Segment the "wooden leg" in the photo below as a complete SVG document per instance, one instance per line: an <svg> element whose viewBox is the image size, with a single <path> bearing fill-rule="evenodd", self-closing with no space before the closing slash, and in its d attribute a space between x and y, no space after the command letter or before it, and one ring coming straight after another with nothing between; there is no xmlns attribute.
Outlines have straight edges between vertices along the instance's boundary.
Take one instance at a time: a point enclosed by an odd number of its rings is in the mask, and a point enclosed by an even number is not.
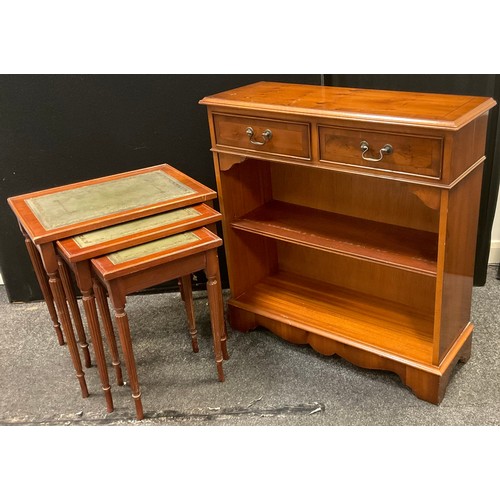
<svg viewBox="0 0 500 500"><path fill-rule="evenodd" d="M224 312L223 314L222 312L223 316L222 323L223 321L222 328L223 328L221 336L221 343L223 358L224 360L228 360L229 356L227 348L227 328L226 323L224 319ZM219 278L219 283L220 281L220 276Z"/></svg>
<svg viewBox="0 0 500 500"><path fill-rule="evenodd" d="M112 365L114 366L117 383L120 387L124 385L120 360L112 321L104 288L94 279L94 292L100 314L103 324L108 346L112 360Z"/></svg>
<svg viewBox="0 0 500 500"><path fill-rule="evenodd" d="M195 353L199 352L199 349L197 337L197 331L195 322L193 301L192 290L191 278L190 274L185 276L182 276L179 280L181 284L181 297L183 298L186 312L190 335L191 335L192 348Z"/></svg>
<svg viewBox="0 0 500 500"><path fill-rule="evenodd" d="M138 379L130 334L130 330L128 318L125 309L125 304L118 304L112 298L115 310L115 313L121 345L124 356L132 392L132 396L135 402L136 414L138 420L142 420L144 416Z"/></svg>
<svg viewBox="0 0 500 500"><path fill-rule="evenodd" d="M83 297L83 302L89 329L92 340L93 343L97 366L107 406L107 412L110 413L114 410L112 397L104 351L95 302L95 298L92 291L92 286L89 289L81 290Z"/></svg>
<svg viewBox="0 0 500 500"><path fill-rule="evenodd" d="M210 310L211 326L212 330L216 363L219 381L224 382L224 376L222 364L223 356L223 350L221 338L224 333L224 317L221 286L220 282L218 260L216 250L211 250L206 253L207 266L205 270L207 278L207 291Z"/></svg>
<svg viewBox="0 0 500 500"><path fill-rule="evenodd" d="M77 378L80 384L82 395L84 398L88 397L88 391L75 337L67 306L63 288L56 270L53 272L49 272L49 283L51 291L55 301L58 315L62 323L63 330L65 335L70 353L76 373Z"/></svg>
<svg viewBox="0 0 500 500"><path fill-rule="evenodd" d="M406 367L406 377L402 377L405 384L409 386L418 398L425 400L436 405L440 404L444 397L446 389L455 366L459 361L466 362L469 358L471 353L472 337L472 326L465 329L462 335L469 335L460 348L457 353L450 352L451 362L447 363L447 368L440 374L430 374L409 366Z"/></svg>
<svg viewBox="0 0 500 500"><path fill-rule="evenodd" d="M181 277L180 279L179 277L177 282L178 284L181 297L182 300L185 301L185 297L183 285Z"/></svg>
<svg viewBox="0 0 500 500"><path fill-rule="evenodd" d="M29 237L25 234L25 242L32 265L49 312L58 341L59 345L63 345L65 344L63 335L56 310L52 293L48 282L48 278L43 266L43 264L39 253L35 246Z"/></svg>
<svg viewBox="0 0 500 500"><path fill-rule="evenodd" d="M222 292L219 266L217 253L214 249L212 260L214 261L213 265L215 270L215 279L217 283L218 294L220 295L220 303L221 325L221 344L223 359L228 361L229 355L227 349L227 332L226 323L224 317L224 308L222 296Z"/></svg>
<svg viewBox="0 0 500 500"><path fill-rule="evenodd" d="M84 364L86 368L92 367L89 349L80 312L69 275L67 266L61 258L58 258L59 273L63 287L67 302L69 306L77 334L78 342L84 357Z"/></svg>

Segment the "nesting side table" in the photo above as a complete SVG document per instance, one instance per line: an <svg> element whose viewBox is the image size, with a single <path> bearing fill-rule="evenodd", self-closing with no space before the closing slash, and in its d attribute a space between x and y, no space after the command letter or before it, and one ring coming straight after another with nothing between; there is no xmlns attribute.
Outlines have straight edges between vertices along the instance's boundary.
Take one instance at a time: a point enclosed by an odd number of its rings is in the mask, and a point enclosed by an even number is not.
<svg viewBox="0 0 500 500"><path fill-rule="evenodd" d="M123 385L120 364L117 347L106 299L102 287L95 286L91 265L91 259L122 250L206 225L211 225L220 220L222 215L204 203L194 205L111 226L57 241L57 252L73 272L82 295L87 321L93 342L97 365L108 412L113 411L113 403L96 306L96 298L103 321L105 332L118 384ZM192 324L190 277L184 276L181 283L188 316L188 322Z"/></svg>
<svg viewBox="0 0 500 500"><path fill-rule="evenodd" d="M60 342L62 338L58 326L59 319L66 339L83 397L88 397L88 391L62 282L58 271L59 265L55 242L71 236L206 201L216 198L216 192L198 182L169 165L163 164L150 167L8 198L8 202L18 220L21 230L25 236L29 254Z"/></svg>
<svg viewBox="0 0 500 500"><path fill-rule="evenodd" d="M217 249L222 244L222 240L204 227L192 231L188 231L116 252L92 260L92 268L97 279L96 285L100 286L99 282L106 287L115 312L115 316L136 410L137 419L142 419L144 415L127 314L125 308L126 298L128 294L165 281L203 270L207 277L207 289L215 357L219 381L224 381L222 361L229 358L226 347L224 318Z"/></svg>

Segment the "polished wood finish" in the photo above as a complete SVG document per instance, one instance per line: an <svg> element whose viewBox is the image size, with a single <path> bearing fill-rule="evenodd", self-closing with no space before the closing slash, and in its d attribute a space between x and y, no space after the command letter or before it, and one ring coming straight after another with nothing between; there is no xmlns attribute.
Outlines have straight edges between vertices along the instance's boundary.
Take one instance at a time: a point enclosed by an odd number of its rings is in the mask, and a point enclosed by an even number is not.
<svg viewBox="0 0 500 500"><path fill-rule="evenodd" d="M471 315L471 304L476 244L475 236L479 214L479 209L482 175L482 165L454 188L445 194L443 204L446 208L446 227L439 250L441 260L439 264L442 269L438 286L442 288L442 294L437 298L436 311L440 311L440 317L436 319L436 337L440 340L436 343L435 362L441 359L462 330L469 324Z"/></svg>
<svg viewBox="0 0 500 500"><path fill-rule="evenodd" d="M413 392L419 398L438 405L443 399L448 381L457 362L465 362L470 358L472 334L472 324L465 329L444 358L439 366L398 357L382 351L367 349L366 345L346 342L344 338L339 341L334 338L316 334L310 331L309 327L305 330L289 324L280 319L275 320L266 316L262 316L230 305L229 312L231 325L241 331L248 331L260 324L287 341L298 344L309 344L315 351L328 356L337 355L358 366L368 369L384 370L396 373L401 379Z"/></svg>
<svg viewBox="0 0 500 500"><path fill-rule="evenodd" d="M265 187L272 192L272 199L366 220L411 228L423 231L438 233L441 190L434 187L397 182L376 176L360 176L324 169L303 168L292 164L270 164L270 185ZM361 199L364 203L353 203Z"/></svg>
<svg viewBox="0 0 500 500"><path fill-rule="evenodd" d="M30 238L21 227L21 230L25 238L25 244L43 296L49 312L58 341L61 346L65 344L63 335L55 307L54 300L50 288L47 275L44 269L43 264L38 251Z"/></svg>
<svg viewBox="0 0 500 500"><path fill-rule="evenodd" d="M166 249L145 253L137 252L138 256L118 262L110 254L92 260L92 268L96 277L106 288L113 306L121 345L136 409L136 416L138 420L144 419L144 414L128 318L126 311L126 295L175 278L188 276L192 273L203 270L207 278L207 290L210 313L216 365L219 381L225 381L222 365L223 359L228 359L227 351L221 286L217 256L217 248L222 245L222 240L204 227L185 234L194 235L195 238ZM189 310L188 319L192 335L195 328L189 295L191 295L189 278L182 278L182 294ZM192 336L193 351L197 352L198 344L193 341L197 338Z"/></svg>
<svg viewBox="0 0 500 500"><path fill-rule="evenodd" d="M191 275L186 276L182 276L178 281L180 286L181 298L184 303L188 324L189 331L191 338L193 352L199 352L199 348L197 336L197 331L194 313L194 306L193 301L192 290Z"/></svg>
<svg viewBox="0 0 500 500"><path fill-rule="evenodd" d="M234 228L277 239L341 254L345 254L376 262L381 262L387 265L411 270L435 276L437 257L437 234L346 216L277 201L271 201L231 223Z"/></svg>
<svg viewBox="0 0 500 500"><path fill-rule="evenodd" d="M57 242L58 250L60 250L70 262L77 262L97 257L112 252L151 241L184 231L186 231L203 226L208 226L222 219L221 214L206 204L194 204L191 208L198 212L191 217L168 223L162 224L150 229L136 230L129 232L123 236L107 238L100 241L92 245L88 245L84 247L80 246L74 237L64 239ZM121 225L117 224L113 226L113 230ZM78 235L80 238L85 236L85 233ZM146 221L151 218L144 218L140 220Z"/></svg>
<svg viewBox="0 0 500 500"><path fill-rule="evenodd" d="M142 256L136 257L118 262L114 263L109 254L92 260L93 268L98 271L98 275L108 281L123 277L127 279L131 277L133 273L138 273L143 270L152 270L152 263L157 266L177 260L182 257L198 254L202 252L222 245L222 240L205 228L200 228L188 233L193 234L196 238L196 242L189 241L180 244L166 250L162 250ZM139 275L139 273L130 284L133 287L125 293L131 293ZM183 276L189 273L182 273L175 277ZM153 286L153 282L146 286Z"/></svg>
<svg viewBox="0 0 500 500"><path fill-rule="evenodd" d="M120 296L111 292L110 293L111 299L113 302L115 313L115 317L118 328L122 350L123 352L133 399L135 406L137 419L141 421L144 417L143 408L137 373L136 365L133 350L127 313L125 311L125 298L120 295L121 303L117 297Z"/></svg>
<svg viewBox="0 0 500 500"><path fill-rule="evenodd" d="M222 369L222 360L228 360L229 356L227 348L227 334L224 316L224 310L218 256L216 251L211 251L206 253L206 266L204 270L207 280L207 293L210 306L210 315L212 332L216 332L214 335L214 349L217 365L219 380L224 381L224 375ZM220 342L216 342L216 338L220 338Z"/></svg>
<svg viewBox="0 0 500 500"><path fill-rule="evenodd" d="M113 411L112 399L106 362L102 345L102 337L95 303L96 299L99 309L118 385L123 385L123 379L114 331L105 294L102 287L93 287L93 282L90 259L135 246L207 224L212 224L221 219L221 214L205 204L198 204L188 208L187 216L184 209L172 211L113 226L89 233L83 233L75 237L68 238L57 242L57 249L61 257L72 270L82 294L89 328L96 350L96 361L109 412ZM186 291L184 298L193 345L197 347L190 283L184 282L185 277L182 278Z"/></svg>
<svg viewBox="0 0 500 500"><path fill-rule="evenodd" d="M84 398L88 397L88 390L84 374L72 325L64 291L61 281L57 272L57 264L56 267L50 266L51 271L48 272L49 284L54 300L58 316L61 322L78 381L80 385L82 397Z"/></svg>
<svg viewBox="0 0 500 500"><path fill-rule="evenodd" d="M459 160L454 152L457 146L457 139L464 144L463 150L484 154L484 147L487 113L496 103L492 98L480 97L325 87L267 82L261 82L204 98L201 102L209 107L212 150L220 155L224 153L242 155L247 158L271 159L277 163L293 160L294 164L370 177L376 174L379 178L396 179L409 183L441 187L457 181L473 163ZM241 117L240 137L250 144L246 135L246 120L257 118L284 121L288 123L310 124L310 159L272 154L272 139L262 146L256 147L249 145L246 151L228 144L217 143L212 117L218 114L228 114ZM388 155L379 163L358 161L353 164L322 159L320 136L320 131L331 133L334 129L349 130L352 138L358 134L376 134L377 142L370 145L373 150L369 156L376 155L380 147L392 142L388 138L398 138L398 147L392 155ZM396 161L401 162L414 171L393 170ZM352 143L350 147L343 145L354 155L359 144ZM419 159L418 168L409 161L411 157ZM442 165L436 168L436 159L442 156ZM378 142L383 136L382 132L387 134L387 141ZM438 143L442 143L442 154L439 150ZM360 149L357 158L361 159ZM389 170L383 166L389 164Z"/></svg>
<svg viewBox="0 0 500 500"><path fill-rule="evenodd" d="M371 345L373 351L391 351L394 358L398 356L430 364L432 359L433 317L406 307L321 282L290 273L280 272L266 278L238 297L231 300L231 307L239 307L255 314L273 319L287 318L287 324L315 333L358 346L365 344Z"/></svg>
<svg viewBox="0 0 500 500"><path fill-rule="evenodd" d="M268 82L259 82L203 98L200 103L211 106L219 106L237 111L269 111L311 117L346 119L371 123L387 123L444 129L457 129L480 116L496 104L492 98L483 97L377 90L350 88L322 87L310 85Z"/></svg>
<svg viewBox="0 0 500 500"><path fill-rule="evenodd" d="M200 103L207 106L230 282L229 318L233 329L246 331L260 325L292 342L309 344L324 355L337 354L362 367L395 371L419 398L438 404L442 400L454 364L469 358L473 326L470 321L470 305L478 207L488 112L496 103L491 98L324 87L261 82L204 98ZM252 120L272 130L270 123L285 124L309 129L309 146L304 144L304 135L296 134L295 144L273 143L274 136L260 146L250 146L246 130ZM364 156L378 161L362 159L361 140L370 144ZM381 155L380 150L389 143L393 152ZM285 151L310 151L310 155L290 154ZM221 130L231 136L229 140L221 140ZM221 119L231 115L230 124Z"/></svg>
<svg viewBox="0 0 500 500"><path fill-rule="evenodd" d="M343 288L358 293L379 298L385 301L394 302L426 314L433 314L435 309L436 277L426 274L411 272L407 270L346 255L337 254L288 242L276 241L274 252L277 257L270 275L279 270L296 274L298 269L301 276ZM258 244L263 239L254 235L254 245Z"/></svg>
<svg viewBox="0 0 500 500"><path fill-rule="evenodd" d="M72 290L65 277L66 295L59 274L60 269L56 244L57 240L158 214L193 205L216 198L216 192L203 185L167 164L163 164L150 167L12 197L7 200L19 223L22 232L30 241L27 247L48 307L60 344L64 338L58 333L56 324L60 321L63 333L66 339L83 397L88 397L88 392L84 374L76 345L74 330L68 308L68 303L72 308L75 315L74 321L82 346L86 345L85 334L80 327L81 321ZM60 194L67 195L82 189L95 194L95 202L102 207L103 216L89 216L87 212L88 207L77 205L75 218L80 222L61 225L47 229L39 218L30 201ZM153 201L149 197L140 198L132 209L127 205L129 196L134 196L132 181L146 175L159 175L184 188L187 193L180 196L165 197L160 201ZM123 200L123 210L115 203L114 211L109 209L106 198L99 198L98 188L126 180L128 187L123 185L114 193L118 201ZM203 207L195 226L205 220L212 223L220 216L208 207ZM95 308L91 286L88 290L86 311ZM93 310L87 318L89 325L95 325ZM48 279L41 276L39 270L40 261ZM87 205L93 206L92 194L86 197ZM85 363L89 365L88 351L84 347ZM145 241L146 236L140 235L136 241ZM39 254L39 258L32 253L35 248ZM155 192L155 186L151 186L151 192ZM119 247L124 241L116 242ZM101 335L95 331L91 335ZM173 226L166 231L174 230ZM68 204L73 201L69 197Z"/></svg>
<svg viewBox="0 0 500 500"><path fill-rule="evenodd" d="M82 298L88 325L94 349L96 359L96 363L105 399L108 413L112 412L114 409L105 355L96 306L96 299L94 293L94 285L90 265L90 261L82 261L75 264L69 263L73 271L76 278L77 284L82 294ZM114 332L111 326L111 334L106 329L106 335L109 347L116 371L117 381L118 385L123 384L121 369L116 359L116 341L114 337ZM101 316L105 316L104 309L108 309L106 301L101 299L100 306Z"/></svg>
<svg viewBox="0 0 500 500"><path fill-rule="evenodd" d="M248 136L241 134L241 130L250 127L254 130L253 142L263 142L262 134L267 130L272 131L272 139L269 143L264 145L266 152L273 155L282 155L310 159L309 124L305 124L272 120L264 120L253 117L245 117L221 114L214 114L214 126L217 145L234 147L243 150L260 150L263 146L250 142Z"/></svg>
<svg viewBox="0 0 500 500"><path fill-rule="evenodd" d="M100 332L95 297L93 291L93 283L91 277L83 278L81 274L77 274L77 282L82 294L84 307L96 358L96 363L99 374L106 403L108 413L113 411L114 407L112 397L108 374L106 366L106 361L102 339Z"/></svg>
<svg viewBox="0 0 500 500"><path fill-rule="evenodd" d="M216 198L216 193L211 189L203 185L167 164L163 164L141 169L76 183L12 197L7 200L20 222L36 245L45 243L124 222L152 215ZM142 206L122 210L53 229L46 229L38 219L28 204L28 200L61 192L69 191L132 177L155 171L160 171L172 177L181 183L192 189L193 193L151 204L146 198ZM126 191L121 195L126 198ZM82 213L86 207L81 207Z"/></svg>
<svg viewBox="0 0 500 500"><path fill-rule="evenodd" d="M62 259L58 259L58 265L59 273L68 305L69 306L75 327L79 344L84 358L84 364L86 368L91 367L91 361L89 349L81 317L80 312L67 266Z"/></svg>
<svg viewBox="0 0 500 500"><path fill-rule="evenodd" d="M120 386L124 385L119 355L114 330L110 313L107 300L107 297L103 287L99 286L95 279L93 279L93 285L94 295L96 299L98 311L102 321L112 361L112 364L115 370L115 374L117 383Z"/></svg>
<svg viewBox="0 0 500 500"><path fill-rule="evenodd" d="M362 168L375 168L408 173L423 176L439 178L441 165L442 139L416 136L374 132L370 130L319 126L320 161L325 161L358 166ZM375 162L363 159L360 144L363 140L371 147L366 153L367 158L378 159L380 149L389 143L393 148L393 154L383 155L380 161Z"/></svg>

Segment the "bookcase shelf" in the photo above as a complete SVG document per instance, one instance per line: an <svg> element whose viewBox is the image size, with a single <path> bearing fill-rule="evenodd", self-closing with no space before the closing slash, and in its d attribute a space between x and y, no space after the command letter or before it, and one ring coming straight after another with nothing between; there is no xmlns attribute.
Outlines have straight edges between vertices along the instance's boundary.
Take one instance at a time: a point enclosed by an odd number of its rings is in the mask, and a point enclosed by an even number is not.
<svg viewBox="0 0 500 500"><path fill-rule="evenodd" d="M297 328L317 333L335 340L342 340L358 347L370 346L373 351L380 351L423 363L432 364L432 355L433 317L396 303L380 299L291 273L280 272L266 277L239 296L230 300L230 305L239 307L265 317L284 322Z"/></svg>
<svg viewBox="0 0 500 500"><path fill-rule="evenodd" d="M273 200L230 223L233 228L326 251L350 256L432 276L436 276L438 235L435 233L366 220Z"/></svg>

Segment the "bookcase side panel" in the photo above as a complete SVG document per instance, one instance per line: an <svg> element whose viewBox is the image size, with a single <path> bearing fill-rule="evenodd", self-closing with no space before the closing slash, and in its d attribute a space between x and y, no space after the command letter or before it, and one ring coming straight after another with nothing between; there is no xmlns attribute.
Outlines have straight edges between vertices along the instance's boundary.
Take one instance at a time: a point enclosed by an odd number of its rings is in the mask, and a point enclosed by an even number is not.
<svg viewBox="0 0 500 500"><path fill-rule="evenodd" d="M436 311L439 328L437 334L436 354L435 361L440 362L470 322L476 238L483 166L481 165L449 191L446 227L445 239L445 244L441 251L445 252L442 273L442 285L440 301Z"/></svg>
<svg viewBox="0 0 500 500"><path fill-rule="evenodd" d="M264 161L247 159L239 163L241 157L225 155L217 155L216 172L221 210L223 217L223 235L230 286L232 297L237 296L269 274L277 268L276 243L271 240L259 238L250 234L243 234L232 229L230 223L242 215L269 201L272 196L268 162ZM231 168L227 167L234 162Z"/></svg>

